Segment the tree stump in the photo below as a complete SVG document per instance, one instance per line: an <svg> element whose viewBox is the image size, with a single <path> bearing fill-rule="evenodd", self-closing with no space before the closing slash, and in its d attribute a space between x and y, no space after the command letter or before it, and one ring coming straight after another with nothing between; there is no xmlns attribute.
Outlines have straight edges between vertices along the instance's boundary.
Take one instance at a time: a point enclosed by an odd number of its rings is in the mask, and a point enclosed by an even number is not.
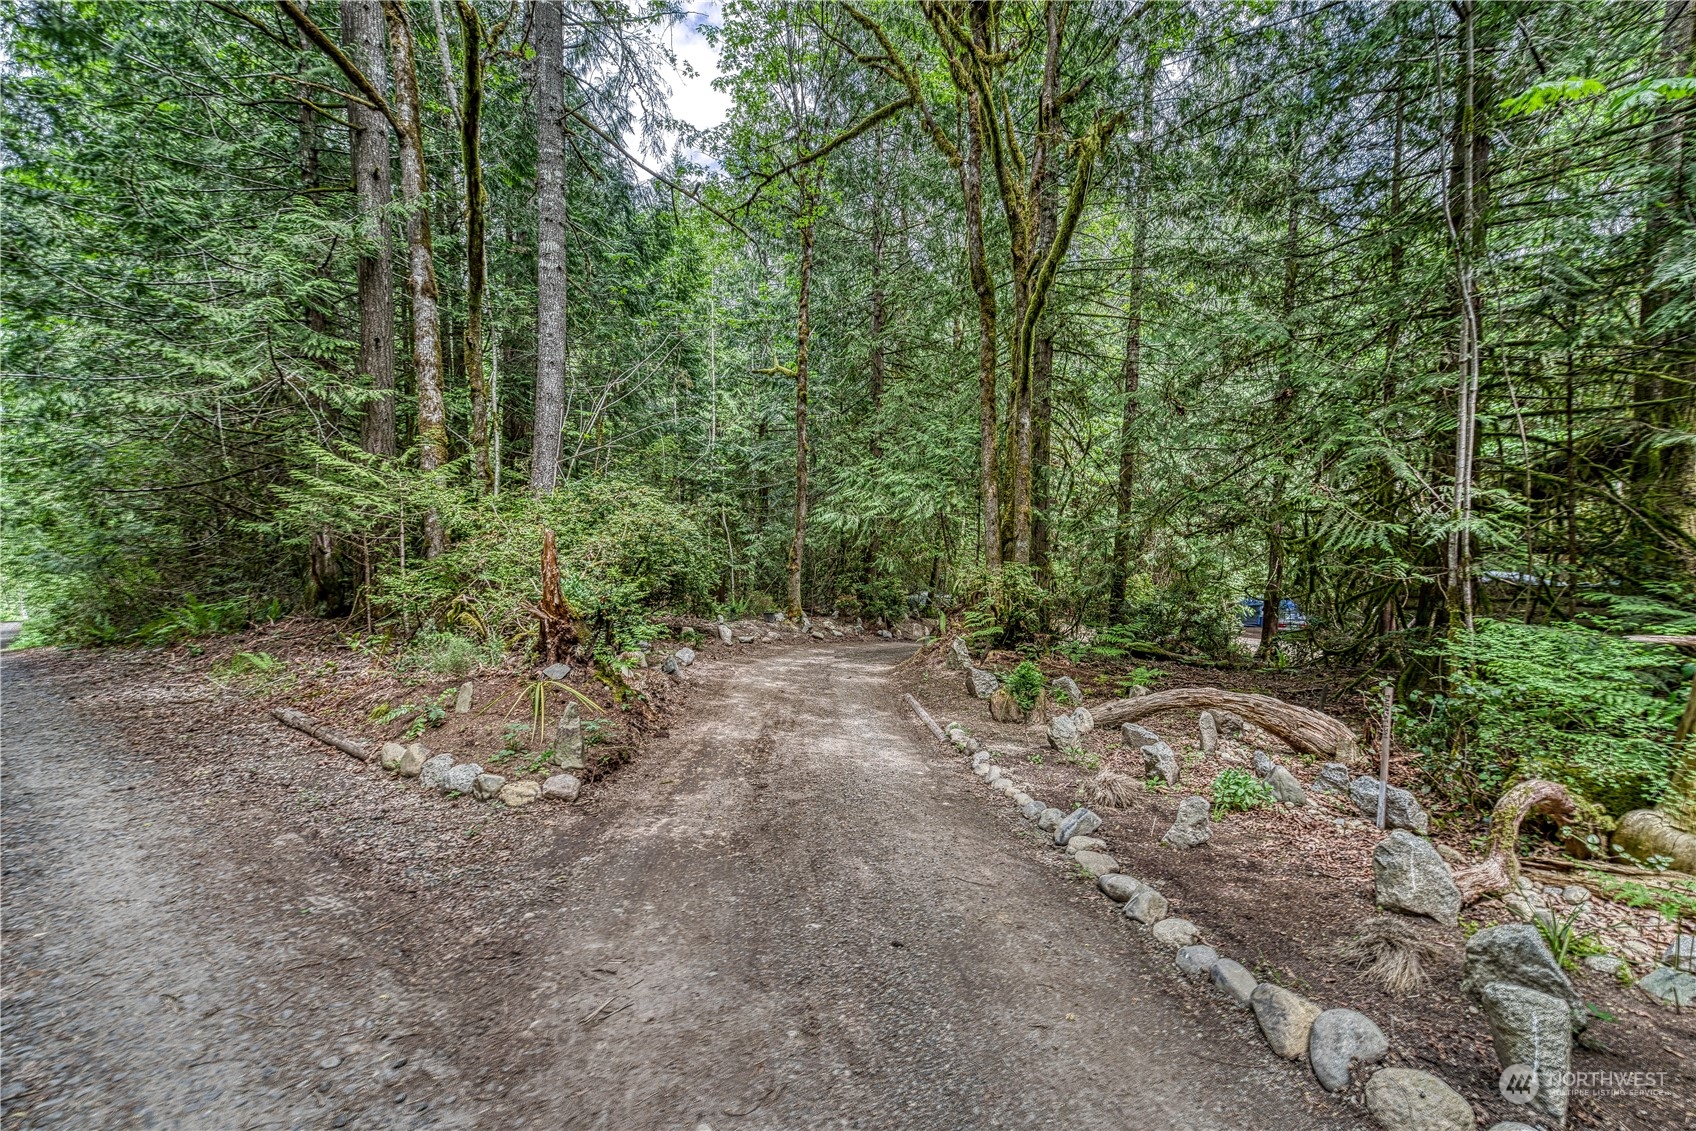
<svg viewBox="0 0 1696 1131"><path fill-rule="evenodd" d="M541 568L542 593L538 609L538 665L544 667L569 661L579 642L573 614L562 593L555 535L552 531L544 529Z"/></svg>

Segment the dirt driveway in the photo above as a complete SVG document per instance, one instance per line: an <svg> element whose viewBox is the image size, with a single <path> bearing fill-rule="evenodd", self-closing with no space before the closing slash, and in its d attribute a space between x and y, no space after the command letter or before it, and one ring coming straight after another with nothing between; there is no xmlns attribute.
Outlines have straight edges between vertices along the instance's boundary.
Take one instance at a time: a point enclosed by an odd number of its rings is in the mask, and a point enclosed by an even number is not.
<svg viewBox="0 0 1696 1131"><path fill-rule="evenodd" d="M120 724L113 705L191 694L193 685L96 671L99 662L16 656L4 660L4 1126L732 1128L1309 1128L1358 1126L1362 1115L1269 1054L1251 1022L1179 982L1169 963L1030 837L1026 826L906 716L886 675L908 645L760 649L700 669L688 716L587 806L556 816L427 798L216 703L192 709L228 747L200 762L167 757Z"/></svg>

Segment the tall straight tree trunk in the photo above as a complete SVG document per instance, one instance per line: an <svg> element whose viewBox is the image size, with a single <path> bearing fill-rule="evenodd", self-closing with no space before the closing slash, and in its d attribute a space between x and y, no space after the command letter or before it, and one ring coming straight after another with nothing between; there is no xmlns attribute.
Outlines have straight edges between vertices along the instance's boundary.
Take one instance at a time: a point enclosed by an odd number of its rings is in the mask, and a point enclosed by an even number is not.
<svg viewBox="0 0 1696 1131"><path fill-rule="evenodd" d="M390 156L386 121L380 112L349 101L350 155L358 204L371 254L359 254L356 265L359 336L358 367L378 395L365 405L361 429L361 447L370 454L388 456L397 455L394 394L395 383L393 257L390 228L383 211L392 199ZM380 92L388 93L387 70L384 54L384 22L379 0L343 0L341 7L342 37L351 58Z"/></svg>
<svg viewBox="0 0 1696 1131"><path fill-rule="evenodd" d="M1038 218L1031 258L1041 260L1053 246L1057 233L1057 200L1059 154L1064 145L1063 126L1060 116L1060 63L1064 6L1051 4L1044 7L1047 46L1038 111L1038 133L1035 155L1035 201ZM1032 404L1031 447L1031 562L1042 585L1050 583L1049 543L1051 395L1055 338L1049 321L1045 318L1037 320L1031 360L1031 400Z"/></svg>
<svg viewBox="0 0 1696 1131"><path fill-rule="evenodd" d="M1282 463L1287 449L1284 434L1295 407L1296 395L1294 370L1296 329L1294 325L1298 277L1299 223L1298 197L1300 145L1298 137L1292 139L1288 188L1284 285L1280 303L1282 321L1289 337L1283 351L1269 432L1279 465L1275 470L1267 514L1267 574L1263 597L1261 638L1257 653L1259 659L1270 659L1276 650L1285 571L1285 495L1287 488L1287 473Z"/></svg>
<svg viewBox="0 0 1696 1131"><path fill-rule="evenodd" d="M424 154L414 41L401 0L382 0L387 21L395 91L393 123L397 131L402 199L407 208L406 236L408 248L407 288L412 308L412 338L417 391L419 466L424 471L435 471L446 462L448 451L443 383L443 359L439 323L439 297L433 259L428 204L428 180ZM438 514L433 510L425 515L426 556L435 558L445 549L445 537Z"/></svg>
<svg viewBox="0 0 1696 1131"><path fill-rule="evenodd" d="M564 255L566 232L563 29L561 0L537 0L532 11L538 55L536 100L538 119L537 367L531 489L538 493L550 493L556 486L560 458L565 396L566 275Z"/></svg>
<svg viewBox="0 0 1696 1131"><path fill-rule="evenodd" d="M1136 427L1139 410L1141 336L1146 254L1146 196L1143 187L1147 167L1138 170L1139 189L1137 213L1134 221L1130 294L1126 309L1126 342L1121 374L1124 401L1122 411L1113 556L1110 578L1108 619L1110 624L1124 624L1127 618L1128 583L1134 550L1132 517L1134 506L1138 453Z"/></svg>
<svg viewBox="0 0 1696 1131"><path fill-rule="evenodd" d="M788 615L798 624L802 616L802 575L808 496L807 426L810 328L810 286L814 255L814 212L816 205L817 189L803 178L801 196L803 216L800 232L801 251L798 304L795 379L795 483L794 526L788 560L788 582L787 601Z"/></svg>
<svg viewBox="0 0 1696 1131"><path fill-rule="evenodd" d="M1657 315L1675 296L1676 288L1655 280L1666 265L1674 234L1690 217L1689 112L1680 100L1670 100L1653 118L1647 156L1655 188L1645 226L1643 268L1645 283L1639 301L1639 330L1644 352L1634 384L1633 415L1639 435L1632 471L1632 495L1635 508L1649 520L1643 541L1651 545L1670 545L1686 572L1696 572L1696 451L1688 444L1663 445L1654 442L1669 432L1696 432L1696 364L1689 331L1656 325ZM1660 55L1665 72L1688 75L1696 64L1696 0L1666 0L1663 11Z"/></svg>
<svg viewBox="0 0 1696 1131"><path fill-rule="evenodd" d="M998 350L996 291L988 266L983 223L983 136L986 126L980 101L974 93L967 95L967 145L960 171L966 216L968 272L978 308L979 338L979 468L982 534L986 568L993 573L1002 566L1000 503L998 478L997 357Z"/></svg>
<svg viewBox="0 0 1696 1131"><path fill-rule="evenodd" d="M461 120L467 224L466 241L466 314L462 348L465 372L471 395L474 472L481 490L492 493L494 484L490 454L490 417L489 392L484 371L483 338L483 309L486 286L486 196L480 159L481 109L483 98L482 24L474 6L466 0L455 0L465 43L465 86Z"/></svg>
<svg viewBox="0 0 1696 1131"><path fill-rule="evenodd" d="M887 323L886 297L883 284L886 211L883 187L885 172L883 132L880 127L876 133L874 150L876 181L872 227L871 256L871 290L870 335L872 343L869 359L869 404L872 426L868 448L874 461L881 461L883 454L879 416L885 387L886 365L884 336ZM874 523L869 533L864 574L867 582L871 581L877 570L881 547L881 524Z"/></svg>

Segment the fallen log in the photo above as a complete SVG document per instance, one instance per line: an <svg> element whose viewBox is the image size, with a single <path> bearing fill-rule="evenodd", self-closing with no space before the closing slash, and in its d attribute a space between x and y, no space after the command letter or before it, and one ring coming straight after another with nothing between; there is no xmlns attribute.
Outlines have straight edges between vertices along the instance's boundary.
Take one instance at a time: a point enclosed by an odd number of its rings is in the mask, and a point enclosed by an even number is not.
<svg viewBox="0 0 1696 1131"><path fill-rule="evenodd" d="M1514 890L1519 877L1518 840L1521 823L1531 812L1538 811L1569 819L1575 812L1573 803L1563 786L1549 781L1533 779L1520 783L1509 790L1499 799L1493 810L1485 861L1454 872L1454 880L1461 893L1464 906L1487 896Z"/></svg>
<svg viewBox="0 0 1696 1131"><path fill-rule="evenodd" d="M370 761L371 753L364 745L341 731L324 725L301 712L287 708L276 708L271 711L272 716L285 725L339 750L361 761Z"/></svg>
<svg viewBox="0 0 1696 1131"><path fill-rule="evenodd" d="M1623 849L1637 859L1646 860L1653 856L1667 857L1673 870L1696 874L1696 835L1681 829L1662 810L1632 810L1620 819L1611 839L1614 846Z"/></svg>
<svg viewBox="0 0 1696 1131"><path fill-rule="evenodd" d="M1130 699L1117 700L1090 711L1098 726L1112 727L1164 711L1176 709L1218 709L1231 711L1274 735L1299 752L1317 756L1329 756L1345 762L1357 761L1359 754L1358 739L1345 724L1325 714L1267 696L1232 692L1216 688L1176 688Z"/></svg>
<svg viewBox="0 0 1696 1131"><path fill-rule="evenodd" d="M928 712L912 695L908 694L904 697L910 707L938 741L947 744L948 740L942 729Z"/></svg>

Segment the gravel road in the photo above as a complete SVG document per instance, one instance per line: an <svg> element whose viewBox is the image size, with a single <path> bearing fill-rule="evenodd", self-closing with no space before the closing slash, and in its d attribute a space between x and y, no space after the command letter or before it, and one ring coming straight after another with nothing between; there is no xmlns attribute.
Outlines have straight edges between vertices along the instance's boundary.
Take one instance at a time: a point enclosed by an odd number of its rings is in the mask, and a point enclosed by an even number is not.
<svg viewBox="0 0 1696 1131"><path fill-rule="evenodd" d="M908 645L767 648L701 666L689 714L572 820L528 822L519 879L438 883L408 893L364 867L334 841L291 826L292 810L255 805L220 778L149 757L72 699L78 685L23 655L4 659L4 1127L120 1127L979 1128L1298 1129L1358 1126L1363 1112L1322 1095L1303 1072L1271 1056L1248 1018L1178 981L1168 960L1031 837L1028 826L907 717L886 674ZM398 788L346 761L324 763L354 795ZM287 758L319 754L278 736Z"/></svg>

